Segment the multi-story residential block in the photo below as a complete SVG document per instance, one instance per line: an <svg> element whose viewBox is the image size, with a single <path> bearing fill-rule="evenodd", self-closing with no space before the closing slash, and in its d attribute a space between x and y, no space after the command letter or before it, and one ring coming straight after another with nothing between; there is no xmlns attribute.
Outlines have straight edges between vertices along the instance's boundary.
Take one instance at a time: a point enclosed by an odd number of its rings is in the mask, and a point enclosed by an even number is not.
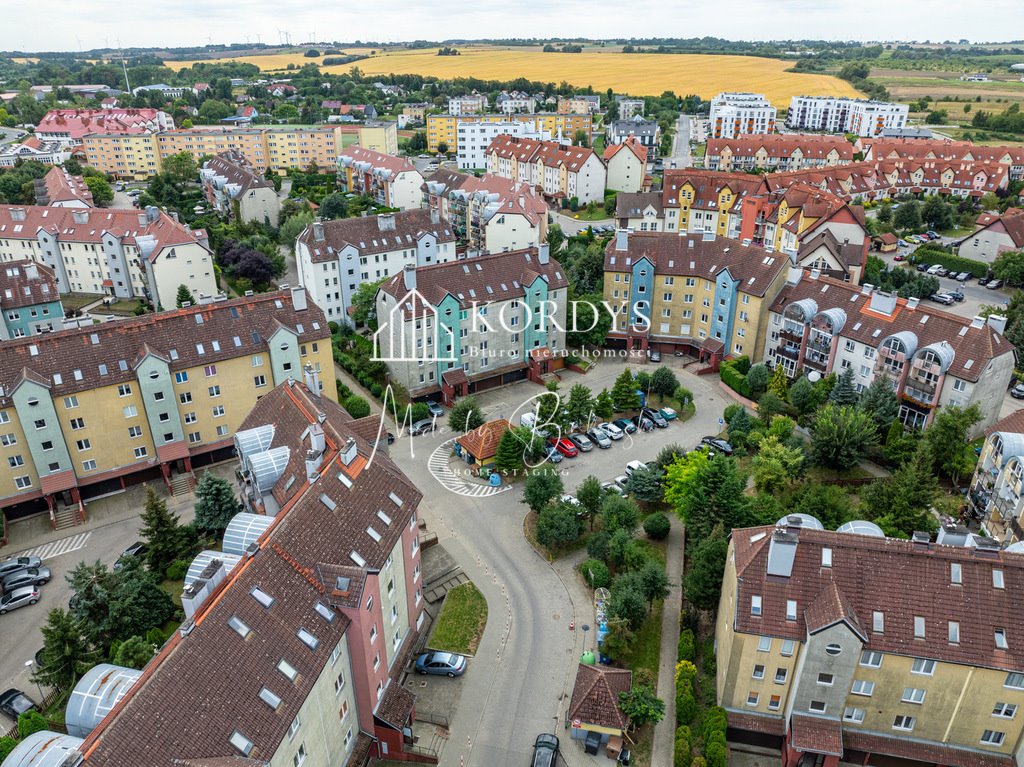
<svg viewBox="0 0 1024 767"><path fill-rule="evenodd" d="M748 171L756 169L784 171L850 164L854 157L854 147L842 136L827 136L811 134L768 134L764 135L746 135L731 139L710 139L707 144L704 166L711 170L734 171Z"/></svg>
<svg viewBox="0 0 1024 767"><path fill-rule="evenodd" d="M1024 249L1024 208L1008 208L1003 214L984 224L972 234L960 240L958 252L961 256L975 260L992 263L1002 252Z"/></svg>
<svg viewBox="0 0 1024 767"><path fill-rule="evenodd" d="M977 465L969 485L967 503L972 516L980 521L987 534L1005 545L1024 541L1024 464L1024 410L1018 410L985 429L985 442L982 447Z"/></svg>
<svg viewBox="0 0 1024 767"><path fill-rule="evenodd" d="M967 319L921 304L918 299L904 299L866 285L862 287L793 268L788 281L770 306L770 319L762 359L771 367L782 365L788 377L814 372L824 375L851 369L857 389L866 388L877 375L890 378L900 404L899 421L917 430L928 426L939 407L979 405L982 419L971 431L975 435L996 420L1014 365L1014 348L1003 336L1006 319L997 315Z"/></svg>
<svg viewBox="0 0 1024 767"><path fill-rule="evenodd" d="M608 145L621 144L632 138L645 148L652 159L658 156L661 137L660 125L655 120L645 120L640 114L628 119L622 119L609 123L606 132Z"/></svg>
<svg viewBox="0 0 1024 767"><path fill-rule="evenodd" d="M732 92L719 94L712 99L710 106L708 138L734 138L746 134L765 134L774 132L777 111L762 94Z"/></svg>
<svg viewBox="0 0 1024 767"><path fill-rule="evenodd" d="M258 763L275 766L338 767L364 765L370 757L436 763L431 751L410 745L416 697L399 683L425 620L417 512L422 493L371 441L371 424L353 420L338 406L298 382L279 386L256 403L235 440L247 505L260 508L264 499L274 501L274 517L244 513L237 516L241 550L226 542L224 552L204 552L195 562L182 598L187 620L141 672L107 665L78 684L68 730L78 735L45 734L49 747L55 740L76 751L75 763L87 767L153 765ZM117 705L96 704L95 694L106 693ZM234 668L232 683L224 686L224 668ZM154 721L166 723L149 732Z"/></svg>
<svg viewBox="0 0 1024 767"><path fill-rule="evenodd" d="M178 286L185 284L195 296L215 296L218 289L205 231L193 231L156 207L148 207L143 211L129 209L55 208L40 206L0 206L0 261L20 260L28 257L53 269L61 293L76 292L111 296L122 299L143 298L162 308L174 306Z"/></svg>
<svg viewBox="0 0 1024 767"><path fill-rule="evenodd" d="M487 167L487 152L493 140L501 135L510 135L537 140L552 140L549 132L536 130L535 125L527 122L461 122L457 122L457 163L459 168L465 170L483 169Z"/></svg>
<svg viewBox="0 0 1024 767"><path fill-rule="evenodd" d="M56 140L42 140L35 136L27 136L23 142L4 144L0 149L0 167L13 167L20 161L34 160L44 164L57 165L62 163L71 155L68 146Z"/></svg>
<svg viewBox="0 0 1024 767"><path fill-rule="evenodd" d="M200 180L206 197L220 214L239 218L243 222L257 222L277 226L280 212L280 202L273 183L251 167L245 157L236 150L228 150L208 160L200 171Z"/></svg>
<svg viewBox="0 0 1024 767"><path fill-rule="evenodd" d="M484 113L488 107L488 100L485 94L474 93L468 95L449 98L448 103L448 114L454 116Z"/></svg>
<svg viewBox="0 0 1024 767"><path fill-rule="evenodd" d="M192 90L184 86L172 86L162 83L156 84L141 86L132 89L132 94L136 96L141 95L147 95L148 93L155 92L160 94L169 101L176 99L181 98L186 90Z"/></svg>
<svg viewBox="0 0 1024 767"><path fill-rule="evenodd" d="M601 101L599 95L578 94L568 97L559 96L557 104L557 112L561 114L591 114L600 111Z"/></svg>
<svg viewBox="0 0 1024 767"><path fill-rule="evenodd" d="M739 239L741 225L743 200L750 196L763 193L766 188L764 180L760 177L742 173L727 173L693 169L665 170L662 191L662 204L665 220L663 230L682 233L693 232L713 232L718 236Z"/></svg>
<svg viewBox="0 0 1024 767"><path fill-rule="evenodd" d="M402 212L312 223L296 239L296 259L300 284L306 286L313 301L323 309L329 321L347 323L353 295L362 283L379 281L402 271L408 265L429 265L456 259L455 236L450 225L441 219L436 211L411 209Z"/></svg>
<svg viewBox="0 0 1024 767"><path fill-rule="evenodd" d="M812 96L794 96L791 100L786 119L786 126L800 130L817 130L835 133L853 133L859 136L870 137L880 136L884 130L899 130L906 127L909 109L909 105L871 100L847 98Z"/></svg>
<svg viewBox="0 0 1024 767"><path fill-rule="evenodd" d="M876 139L860 138L855 145L855 150L863 153L865 161L880 163L890 163L897 167L925 165L930 166L944 166L948 164L957 167L967 163L976 166L987 166L999 164L1007 166L1010 180L1015 181L1024 178L1024 146L981 146L968 141L955 141L947 139L915 138L892 138L884 136Z"/></svg>
<svg viewBox="0 0 1024 767"><path fill-rule="evenodd" d="M136 134L106 133L86 133L81 140L81 148L85 155L87 164L116 178L139 180L145 179L161 171L161 152L157 134L150 132ZM217 154L215 150L206 154Z"/></svg>
<svg viewBox="0 0 1024 767"><path fill-rule="evenodd" d="M604 273L604 299L612 308L616 317L607 339L631 350L685 351L715 367L725 356L754 354L764 340L768 308L785 282L789 261L784 256L745 246L710 233L685 235L669 232L635 234L621 229L606 247Z"/></svg>
<svg viewBox="0 0 1024 767"><path fill-rule="evenodd" d="M630 193L619 193L616 197L616 214L617 228L634 232L653 232L666 231L665 226L666 222L662 205L662 191Z"/></svg>
<svg viewBox="0 0 1024 767"><path fill-rule="evenodd" d="M402 112L397 118L398 128L403 129L412 124L424 124L426 121L426 115L427 111L434 107L430 104L423 102L403 105Z"/></svg>
<svg viewBox="0 0 1024 767"><path fill-rule="evenodd" d="M62 329L64 314L53 269L29 259L0 264L0 340L23 337Z"/></svg>
<svg viewBox="0 0 1024 767"><path fill-rule="evenodd" d="M529 94L518 91L502 91L497 97L495 101L495 106L498 111L506 114L521 113L532 113L536 111L536 105L537 99Z"/></svg>
<svg viewBox="0 0 1024 767"><path fill-rule="evenodd" d="M228 301L203 299L199 305L76 329L43 334L0 344L0 449L10 469L0 477L0 505L8 519L79 503L123 488L133 479L189 474L195 466L231 456L232 437L259 397L287 379L301 377L307 364L320 376L326 398L336 399L329 329L322 311L307 301L305 289L296 289Z"/></svg>
<svg viewBox="0 0 1024 767"><path fill-rule="evenodd" d="M603 161L589 148L502 135L494 139L488 150L488 173L538 187L546 197L553 199L576 198L583 204L603 201L607 178L607 172Z"/></svg>
<svg viewBox="0 0 1024 767"><path fill-rule="evenodd" d="M82 145L84 136L93 132L108 135L128 135L154 132L173 129L173 119L165 112L154 109L143 109L110 108L104 109L54 109L47 112L36 127L35 136L42 141L54 141L69 147Z"/></svg>
<svg viewBox="0 0 1024 767"><path fill-rule="evenodd" d="M645 112L645 101L642 99L616 95L615 100L618 106L619 119L623 120L627 120L636 115L643 116Z"/></svg>
<svg viewBox="0 0 1024 767"><path fill-rule="evenodd" d="M888 539L871 522L851 522L834 532L824 530L814 517L791 516L772 526L736 529L731 534L716 628L717 696L727 713L733 740L781 748L783 766L814 764L835 767L838 763L1015 767L1024 733L1017 711L1024 702L1023 659L1014 640L1020 631L1017 589L1024 586L1024 560L1019 553L1002 551L990 540L955 530L939 538L959 545L932 543L926 533L915 534L913 540Z"/></svg>
<svg viewBox="0 0 1024 767"><path fill-rule="evenodd" d="M607 169L607 188L618 192L636 193L650 186L647 174L648 150L636 137L630 137L623 142L609 145L604 152L603 159Z"/></svg>
<svg viewBox="0 0 1024 767"><path fill-rule="evenodd" d="M593 116L589 113L572 114L537 113L533 114L466 114L457 116L448 114L432 114L426 116L428 151L438 152L440 144L444 144L448 153L459 152L458 129L460 125L472 123L505 123L509 122L526 123L528 134L549 135L567 142L573 140L578 132L583 132L589 139L593 134Z"/></svg>
<svg viewBox="0 0 1024 767"><path fill-rule="evenodd" d="M402 210L420 208L423 177L411 162L407 159L353 145L339 150L337 162L339 186L343 192L370 196L377 204Z"/></svg>
<svg viewBox="0 0 1024 767"><path fill-rule="evenodd" d="M550 258L546 243L535 249L494 254L445 264L408 268L381 284L376 298L379 329L375 336L376 354L387 363L391 380L404 386L415 398L439 392L448 405L457 397L526 378L541 382L542 376L561 364L564 355L568 283L559 263Z"/></svg>
<svg viewBox="0 0 1024 767"><path fill-rule="evenodd" d="M53 167L42 179L35 180L35 195L37 204L52 207L89 208L93 206L93 197L82 176L73 176L61 167Z"/></svg>

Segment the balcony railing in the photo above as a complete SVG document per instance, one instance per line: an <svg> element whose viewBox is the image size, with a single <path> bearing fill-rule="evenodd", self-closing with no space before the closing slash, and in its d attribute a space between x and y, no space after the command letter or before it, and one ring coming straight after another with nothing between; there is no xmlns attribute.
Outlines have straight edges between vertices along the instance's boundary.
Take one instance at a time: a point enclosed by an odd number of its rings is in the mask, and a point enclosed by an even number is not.
<svg viewBox="0 0 1024 767"><path fill-rule="evenodd" d="M799 348L785 345L780 345L776 348L778 354L794 361L799 360Z"/></svg>
<svg viewBox="0 0 1024 767"><path fill-rule="evenodd" d="M915 386L907 385L903 391L903 397L925 407L930 408L934 405L935 391L934 386L930 390L921 388Z"/></svg>
<svg viewBox="0 0 1024 767"><path fill-rule="evenodd" d="M799 344L802 342L803 336L802 332L796 332L790 329L783 328L779 334L781 338Z"/></svg>
<svg viewBox="0 0 1024 767"><path fill-rule="evenodd" d="M828 358L813 354L806 354L804 360L804 364L808 367L823 373L827 370Z"/></svg>

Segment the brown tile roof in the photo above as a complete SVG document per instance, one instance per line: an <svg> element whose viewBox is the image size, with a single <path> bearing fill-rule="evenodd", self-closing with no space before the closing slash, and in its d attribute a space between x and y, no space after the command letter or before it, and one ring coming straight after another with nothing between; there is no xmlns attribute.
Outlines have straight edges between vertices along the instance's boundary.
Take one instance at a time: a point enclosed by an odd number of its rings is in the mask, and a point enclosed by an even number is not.
<svg viewBox="0 0 1024 767"><path fill-rule="evenodd" d="M315 226L308 226L297 239L308 247L314 263L336 260L340 251L349 246L353 247L362 255L372 255L402 249L415 249L418 238L425 233L432 233L439 243L455 242L455 236L449 224L445 221L433 222L431 210L414 209L379 215L327 221L323 222L324 241L315 240Z"/></svg>
<svg viewBox="0 0 1024 767"><path fill-rule="evenodd" d="M167 361L172 372L266 351L269 337L281 326L290 328L302 343L325 338L329 335L326 318L320 309L310 302L306 310L294 310L289 290L174 310L0 343L0 386L4 392L0 406L9 406L10 394L25 370L31 371L50 389L53 396L66 396L102 386L116 385L136 380L135 367L148 349ZM60 383L55 382L54 375L59 375ZM196 345L202 343L202 354Z"/></svg>
<svg viewBox="0 0 1024 767"><path fill-rule="evenodd" d="M628 670L602 667L580 663L568 711L568 717L573 720L578 720L584 725L589 724L616 729L626 729L629 719L619 708L619 693L630 691L632 683L632 672Z"/></svg>
<svg viewBox="0 0 1024 767"><path fill-rule="evenodd" d="M866 636L857 615L845 593L839 590L838 586L834 581L824 588L807 608L804 615L804 620L810 635L830 627L840 622L845 622L854 632L858 634L866 641Z"/></svg>
<svg viewBox="0 0 1024 767"><path fill-rule="evenodd" d="M643 163L647 163L647 158L648 150L635 136L631 136L621 143L612 145L607 147L603 155L603 159L607 162L621 150L628 149Z"/></svg>
<svg viewBox="0 0 1024 767"><path fill-rule="evenodd" d="M511 427L508 420L502 418L487 422L480 426L458 437L456 441L471 455L479 461L484 461L496 455L498 445L506 431Z"/></svg>
<svg viewBox="0 0 1024 767"><path fill-rule="evenodd" d="M357 145L351 145L338 151L338 159L349 158L353 163L360 162L367 163L375 170L379 169L388 171L392 174L392 178L403 172L418 172L415 167L409 159L376 151Z"/></svg>
<svg viewBox="0 0 1024 767"><path fill-rule="evenodd" d="M1009 433L1017 433L1024 434L1024 407L1001 419L984 430L984 434L986 437L998 432Z"/></svg>
<svg viewBox="0 0 1024 767"><path fill-rule="evenodd" d="M6 310L59 301L60 297L54 272L50 267L30 259L0 264L0 309ZM60 325L61 317L53 317Z"/></svg>
<svg viewBox="0 0 1024 767"><path fill-rule="evenodd" d="M80 201L88 207L93 207L93 198L82 176L75 176L68 173L61 167L55 165L42 179L36 182L36 199L39 205L53 205L60 202Z"/></svg>
<svg viewBox="0 0 1024 767"><path fill-rule="evenodd" d="M848 241L840 243L831 230L825 229L813 237L801 240L798 252L798 256L802 258L804 254L809 253L820 247L824 247L848 270L852 267L862 266L866 261L866 256L871 242L866 236L862 243L852 243Z"/></svg>
<svg viewBox="0 0 1024 767"><path fill-rule="evenodd" d="M550 141L544 141L503 134L495 137L487 149L487 155L494 153L501 158L516 158L519 162L542 163L547 167L555 168L564 166L569 172L577 172L594 154L593 149Z"/></svg>
<svg viewBox="0 0 1024 767"><path fill-rule="evenodd" d="M870 296L860 287L825 276L813 280L805 275L796 285L786 284L771 305L771 311L781 313L788 304L807 298L815 302L819 311L831 308L840 308L848 318L838 336L855 340L876 348L890 335L906 331L914 334L920 349L928 345L947 343L955 354L948 374L971 381L978 381L992 358L1013 352L1011 344L987 324L975 328L970 320L922 303L911 309L906 299L898 298L892 315L888 317L870 308Z"/></svg>
<svg viewBox="0 0 1024 767"><path fill-rule="evenodd" d="M612 238L606 246L604 268L606 272L629 272L642 257L652 262L657 275L697 276L713 280L726 268L734 280L738 280L740 292L762 296L779 274L788 268L789 260L785 255L766 253L762 248L742 245L733 240L721 238L706 240L699 234L680 235L674 232L630 233L626 251L616 251L616 238Z"/></svg>
<svg viewBox="0 0 1024 767"><path fill-rule="evenodd" d="M794 714L791 718L791 743L798 751L822 754L842 756L843 752L843 732L841 723L837 720Z"/></svg>
<svg viewBox="0 0 1024 767"><path fill-rule="evenodd" d="M413 712L415 700L415 695L397 682L393 682L388 687L374 715L379 720L393 729L400 731L406 726Z"/></svg>
<svg viewBox="0 0 1024 767"><path fill-rule="evenodd" d="M898 243L898 237L894 234L889 232L885 232L878 236L878 238L883 244L888 245L894 245Z"/></svg>
<svg viewBox="0 0 1024 767"><path fill-rule="evenodd" d="M689 184L694 192L690 207L707 208L712 201L717 205L719 193L726 187L733 192L733 209L739 211L743 199L747 196L763 192L767 189L764 178L740 172L728 172L694 169L671 169L664 172L662 191L662 200L664 207L680 207L681 202L679 194L683 187Z"/></svg>
<svg viewBox="0 0 1024 767"><path fill-rule="evenodd" d="M800 529L790 577L768 576L767 565L775 528L767 526L734 530L732 536L738 580L735 622L737 632L802 640L812 628L828 619L852 614L863 624L867 650L1011 671L1024 668L1024 618L1017 606L1017 596L1024 587L1024 556L997 550L932 545L927 550L909 541L809 529ZM960 622L960 644L947 643L947 621ZM994 628L1006 628L1009 647L1005 650L995 648ZM927 639L914 638L914 617L924 617ZM961 564L963 585L950 583L950 563ZM874 611L884 612L884 632L870 631ZM762 615L751 616L749 606L753 595L762 596ZM993 588L992 570L1003 570L1006 589ZM797 601L797 621L786 620L787 600ZM823 548L832 549L832 568L821 568ZM827 593L836 588L839 597Z"/></svg>
<svg viewBox="0 0 1024 767"><path fill-rule="evenodd" d="M653 192L619 193L616 198L616 219L641 217L645 209L650 206L654 208L658 217L663 216L662 194L659 190Z"/></svg>
<svg viewBox="0 0 1024 767"><path fill-rule="evenodd" d="M781 736L785 734L786 724L782 716L773 716L744 713L727 710L728 727L737 729L765 734Z"/></svg>
<svg viewBox="0 0 1024 767"><path fill-rule="evenodd" d="M861 731L852 727L844 729L843 738L846 748L873 754L900 757L926 763L949 765L961 765L965 767L1016 767L1017 762L1014 756L961 748L951 745L928 742L902 737L893 737Z"/></svg>
<svg viewBox="0 0 1024 767"><path fill-rule="evenodd" d="M811 134L749 134L730 139L718 138L710 138L707 143L707 156L719 156L727 147L734 157L754 157L763 147L768 157L777 160L792 157L798 152L806 159L825 159L834 149L838 160L853 161L854 146L842 136Z"/></svg>
<svg viewBox="0 0 1024 767"><path fill-rule="evenodd" d="M207 162L204 167L225 178L227 183L237 185L239 189L235 196L239 196L252 189L267 188L273 189L273 183L251 167L248 161L242 153L236 150L228 150L217 155Z"/></svg>

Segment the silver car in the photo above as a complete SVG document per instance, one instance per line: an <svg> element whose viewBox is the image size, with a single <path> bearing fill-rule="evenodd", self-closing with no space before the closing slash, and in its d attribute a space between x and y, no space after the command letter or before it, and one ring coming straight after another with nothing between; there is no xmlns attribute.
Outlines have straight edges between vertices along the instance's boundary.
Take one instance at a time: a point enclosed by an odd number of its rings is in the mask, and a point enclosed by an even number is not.
<svg viewBox="0 0 1024 767"><path fill-rule="evenodd" d="M12 574L4 578L2 582L3 590L6 593L27 586L36 586L46 584L52 577L50 569L46 567L39 568L29 568Z"/></svg>
<svg viewBox="0 0 1024 767"><path fill-rule="evenodd" d="M603 429L595 428L587 432L587 436L602 449L606 449L611 447L611 441Z"/></svg>
<svg viewBox="0 0 1024 767"><path fill-rule="evenodd" d="M32 605L37 603L41 594L36 587L26 586L15 590L5 594L0 598L0 615L4 614L12 610L28 605Z"/></svg>
<svg viewBox="0 0 1024 767"><path fill-rule="evenodd" d="M42 560L36 556L23 556L25 557L11 558L0 561L0 578L1 578L24 569L33 568L38 567L42 565Z"/></svg>
<svg viewBox="0 0 1024 767"><path fill-rule="evenodd" d="M432 419L424 419L411 424L409 432L411 436L417 436L434 431L434 423Z"/></svg>

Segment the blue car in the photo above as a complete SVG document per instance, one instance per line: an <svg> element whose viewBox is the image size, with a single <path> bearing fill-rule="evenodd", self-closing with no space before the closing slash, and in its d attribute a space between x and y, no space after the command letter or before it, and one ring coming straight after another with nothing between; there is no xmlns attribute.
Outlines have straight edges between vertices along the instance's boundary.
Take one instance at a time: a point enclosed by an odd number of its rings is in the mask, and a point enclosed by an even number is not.
<svg viewBox="0 0 1024 767"><path fill-rule="evenodd" d="M464 672L466 667L466 657L454 653L440 652L430 652L419 656L415 663L416 673L423 674L445 675L449 677L461 676Z"/></svg>

